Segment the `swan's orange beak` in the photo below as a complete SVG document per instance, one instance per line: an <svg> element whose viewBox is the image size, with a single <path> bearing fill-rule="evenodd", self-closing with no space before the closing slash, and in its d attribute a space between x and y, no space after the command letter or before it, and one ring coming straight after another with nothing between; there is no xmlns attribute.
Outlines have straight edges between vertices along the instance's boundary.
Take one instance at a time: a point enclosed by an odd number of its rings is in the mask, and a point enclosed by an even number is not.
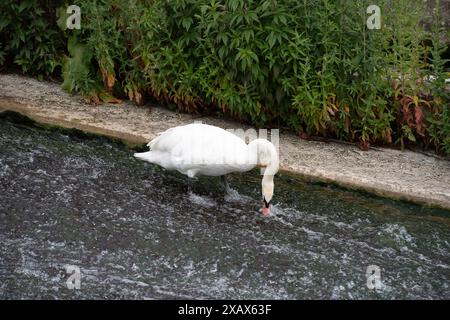
<svg viewBox="0 0 450 320"><path fill-rule="evenodd" d="M262 212L263 215L267 217L268 216L270 215L270 211L269 207L266 207L264 203L263 205Z"/></svg>

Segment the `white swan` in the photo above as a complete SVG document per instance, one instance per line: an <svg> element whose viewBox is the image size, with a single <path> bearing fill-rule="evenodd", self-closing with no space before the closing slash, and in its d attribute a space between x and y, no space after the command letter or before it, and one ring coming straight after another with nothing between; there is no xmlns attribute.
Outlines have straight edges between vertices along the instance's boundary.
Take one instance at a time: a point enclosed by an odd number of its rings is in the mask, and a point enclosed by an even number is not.
<svg viewBox="0 0 450 320"><path fill-rule="evenodd" d="M135 153L134 156L140 159L157 164L169 170L176 170L191 178L197 175L214 176L222 176L225 187L229 189L224 175L233 172L243 172L248 171L257 166L265 167L262 183L263 207L262 211L265 216L270 214L269 206L274 192L274 176L277 172L279 167L278 155L276 149L272 143L264 139L257 139L252 141L247 145L244 140L230 132L215 126L198 123L170 128L148 143L150 151L142 153Z"/></svg>

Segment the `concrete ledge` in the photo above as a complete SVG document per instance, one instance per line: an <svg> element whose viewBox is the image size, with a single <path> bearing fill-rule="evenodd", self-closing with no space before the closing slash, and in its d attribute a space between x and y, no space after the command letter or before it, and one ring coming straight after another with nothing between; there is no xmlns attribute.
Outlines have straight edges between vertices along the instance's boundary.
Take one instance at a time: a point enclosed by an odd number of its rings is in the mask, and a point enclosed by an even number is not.
<svg viewBox="0 0 450 320"><path fill-rule="evenodd" d="M280 133L280 157L281 169L305 176L313 180L332 182L345 187L365 190L378 195L434 206L450 209L450 161L428 156L418 153L381 148L364 152L351 145L303 140L290 133ZM181 114L153 106L138 107L126 102L114 105L110 104L95 106L84 103L81 97L71 96L63 91L59 84L38 81L31 78L14 75L0 75L0 110L12 110L23 114L39 122L67 127L110 136L121 139L133 144L139 144L149 141L160 132L174 126L191 123L195 120L225 128L249 127L238 123L210 117L195 118L189 115Z"/></svg>

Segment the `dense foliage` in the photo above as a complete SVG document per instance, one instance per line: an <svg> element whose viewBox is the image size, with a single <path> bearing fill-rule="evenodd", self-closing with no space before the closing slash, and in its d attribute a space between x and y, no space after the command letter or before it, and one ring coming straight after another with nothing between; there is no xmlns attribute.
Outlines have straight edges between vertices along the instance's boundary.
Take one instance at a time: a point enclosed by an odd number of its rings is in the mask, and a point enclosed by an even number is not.
<svg viewBox="0 0 450 320"><path fill-rule="evenodd" d="M30 23L35 15L20 7L23 3L45 13L55 9L45 1L23 1L19 6L13 1L2 2L0 16L0 63L7 63L9 58L26 72L49 74L60 61L60 45L64 41L67 50L62 69L65 90L82 93L93 102L114 101L114 97L127 97L140 105L146 95L189 112L212 110L221 111L258 125L288 126L302 136L317 135L358 142L362 148L367 148L370 142L401 145L418 143L450 155L450 125L449 94L445 87L444 61L441 54L446 49L439 10L433 11L432 30L425 31L421 23L425 11L421 0L376 1L382 10L382 27L378 30L369 30L366 25L368 7L374 1L326 0L267 0L263 1L243 0L206 1L202 0L79 0L82 15L81 30L64 30L67 16L65 9L70 3L59 2L58 18L59 32L53 27L53 16L46 21L43 13ZM17 21L11 17L15 13L24 18ZM427 81L431 75L434 81Z"/></svg>
<svg viewBox="0 0 450 320"><path fill-rule="evenodd" d="M14 1L8 0L6 1L0 1L0 66L10 65L13 64L19 67L23 72L38 76L41 78L51 75L62 63L62 56L65 46L65 41L62 33L57 27L55 14L58 3L47 0L34 0Z"/></svg>

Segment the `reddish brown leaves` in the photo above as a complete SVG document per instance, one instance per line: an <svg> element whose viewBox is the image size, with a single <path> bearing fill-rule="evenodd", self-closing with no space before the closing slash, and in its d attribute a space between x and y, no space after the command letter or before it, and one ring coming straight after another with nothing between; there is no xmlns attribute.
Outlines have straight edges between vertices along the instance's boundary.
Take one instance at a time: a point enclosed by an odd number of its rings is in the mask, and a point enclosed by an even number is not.
<svg viewBox="0 0 450 320"><path fill-rule="evenodd" d="M112 89L115 83L115 76L113 73L109 73L107 69L100 67L100 70L105 87L106 88L108 92L112 92Z"/></svg>
<svg viewBox="0 0 450 320"><path fill-rule="evenodd" d="M359 149L360 149L364 151L368 151L369 149L369 141L361 140L360 140L358 144Z"/></svg>
<svg viewBox="0 0 450 320"><path fill-rule="evenodd" d="M85 98L85 101L88 103L98 105L102 103L103 102L109 103L116 104L121 102L121 100L116 98L109 93L105 91L98 92L94 91L90 92Z"/></svg>
<svg viewBox="0 0 450 320"><path fill-rule="evenodd" d="M423 122L424 118L424 116L420 106L419 105L415 105L414 112L415 120L415 124L416 130L419 135L424 136L425 134L424 132L425 126Z"/></svg>
<svg viewBox="0 0 450 320"><path fill-rule="evenodd" d="M129 90L128 91L128 96L130 100L136 103L136 105L140 105L139 106L144 104L144 101L143 96L139 90L135 89L131 89Z"/></svg>
<svg viewBox="0 0 450 320"><path fill-rule="evenodd" d="M423 110L424 106L431 108L431 106L429 102L419 98L416 94L415 96L404 96L400 101L402 114L403 116L402 122L406 124L410 129L415 129L417 134L424 136L425 134L425 130L426 126L424 122L425 119Z"/></svg>

